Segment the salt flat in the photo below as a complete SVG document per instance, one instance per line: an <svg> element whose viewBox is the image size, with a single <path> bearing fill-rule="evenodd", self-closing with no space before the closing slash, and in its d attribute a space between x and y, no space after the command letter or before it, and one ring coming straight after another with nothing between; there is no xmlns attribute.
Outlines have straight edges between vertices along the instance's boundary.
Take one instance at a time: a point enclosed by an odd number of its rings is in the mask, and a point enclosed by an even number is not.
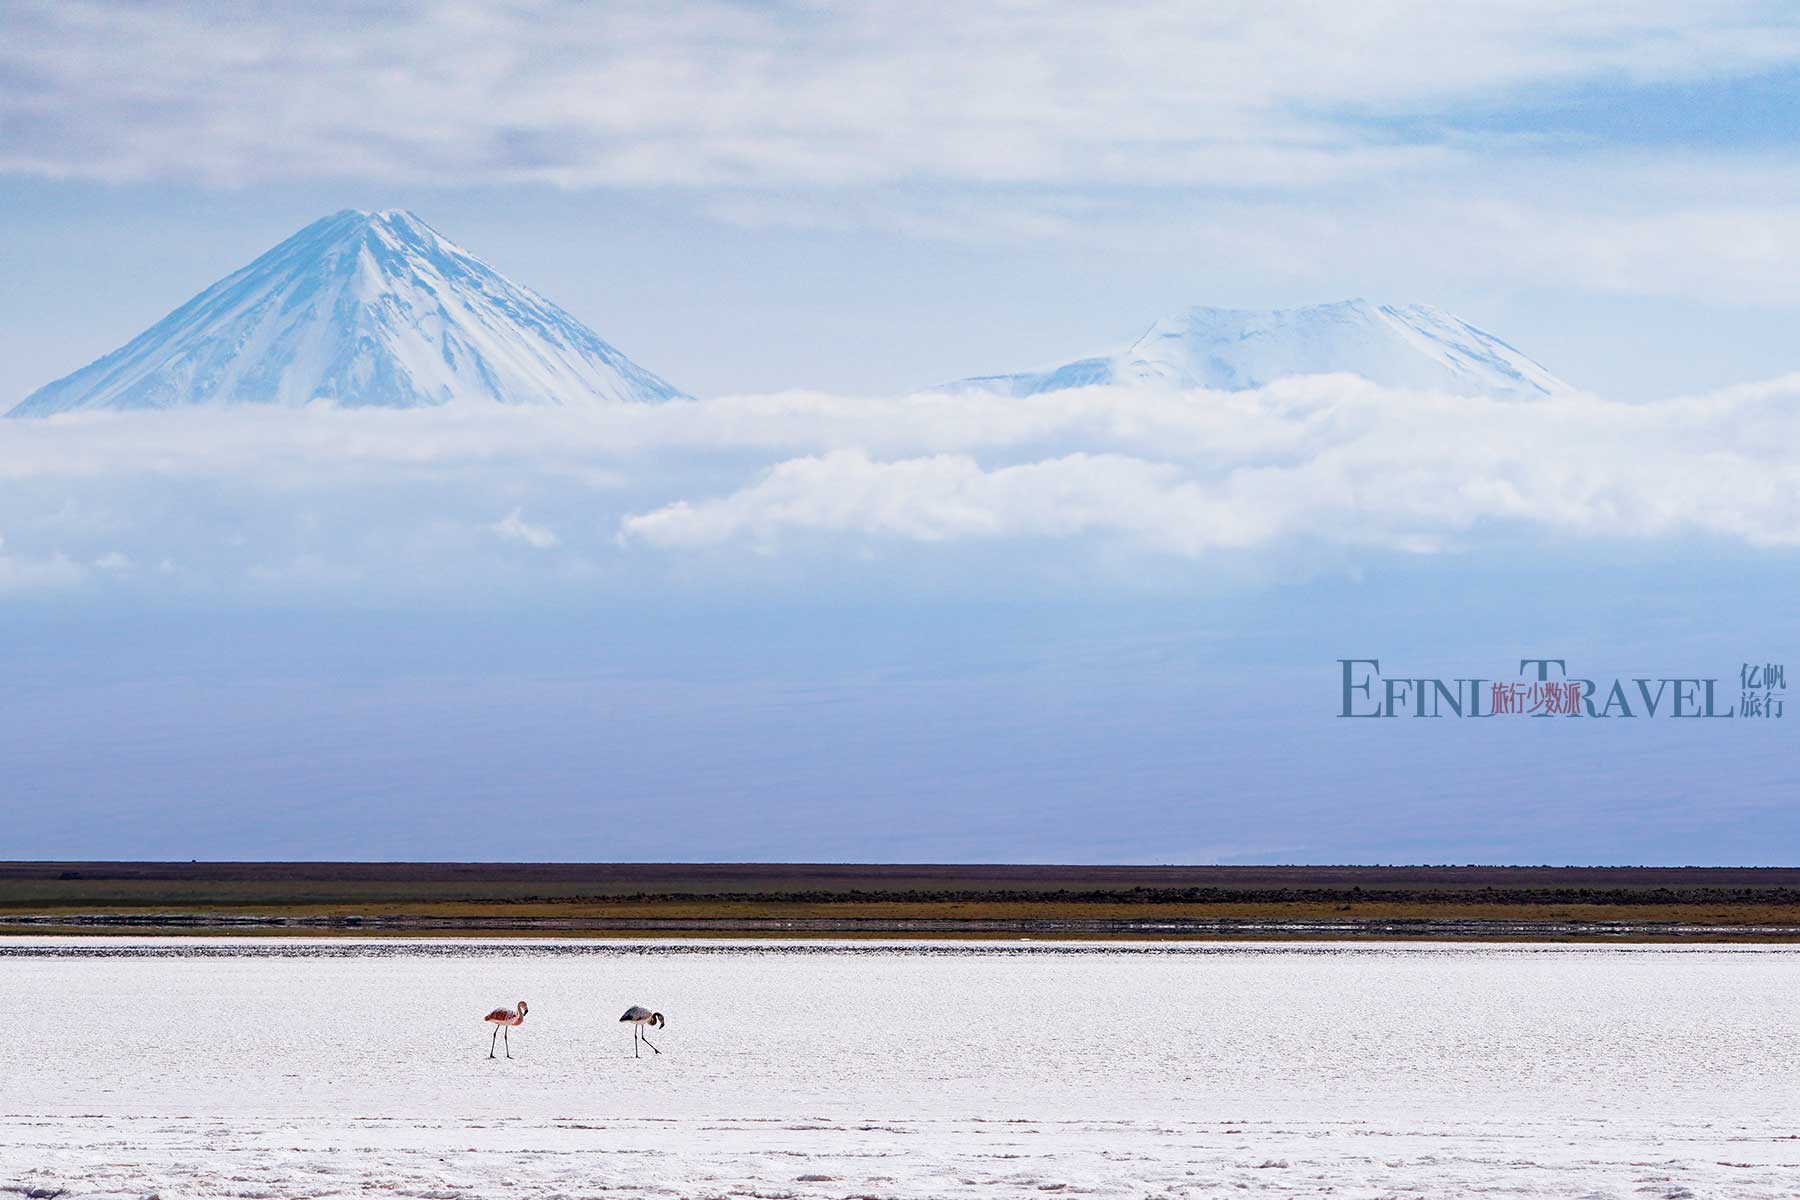
<svg viewBox="0 0 1800 1200"><path fill-rule="evenodd" d="M1800 952L1784 948L1273 944L857 943L10 939L0 939L0 1009L13 1018L0 1052L0 1189L72 1196L1005 1196L1014 1194L1650 1197L1787 1197L1800 1189ZM637 1002L667 1013L660 1055L635 1059L619 1012ZM489 1061L486 1010L524 998L532 1011L512 1037L514 1059Z"/></svg>

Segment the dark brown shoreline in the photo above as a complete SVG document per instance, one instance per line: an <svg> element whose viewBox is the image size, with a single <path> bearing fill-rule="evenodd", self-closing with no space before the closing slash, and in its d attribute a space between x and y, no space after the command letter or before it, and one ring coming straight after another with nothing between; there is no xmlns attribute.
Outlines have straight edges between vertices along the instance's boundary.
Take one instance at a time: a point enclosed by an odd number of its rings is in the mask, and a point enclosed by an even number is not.
<svg viewBox="0 0 1800 1200"><path fill-rule="evenodd" d="M1373 866L1150 866L893 864L0 862L0 933L472 936L1043 937L1743 941L1800 941L1800 868Z"/></svg>
<svg viewBox="0 0 1800 1200"><path fill-rule="evenodd" d="M493 887L528 882L550 885L578 884L619 889L669 884L669 890L739 890L725 885L781 881L842 888L885 882L910 888L945 884L1014 887L1023 885L1208 886L1277 886L1368 887L1371 883L1452 889L1499 885L1651 888L1703 886L1800 889L1800 866L1755 867L1679 866L1399 865L1167 865L695 862L557 862L50 860L0 861L0 890L27 881L56 880L72 871L89 881L189 882L197 885L242 882L301 884L390 885L419 882Z"/></svg>

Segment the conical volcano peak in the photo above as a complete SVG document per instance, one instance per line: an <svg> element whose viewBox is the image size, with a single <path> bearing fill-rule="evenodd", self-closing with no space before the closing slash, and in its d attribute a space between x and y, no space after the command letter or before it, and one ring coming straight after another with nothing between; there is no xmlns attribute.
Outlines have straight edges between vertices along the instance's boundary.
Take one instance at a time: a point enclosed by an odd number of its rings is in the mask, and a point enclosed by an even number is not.
<svg viewBox="0 0 1800 1200"><path fill-rule="evenodd" d="M1541 399L1573 390L1542 366L1502 340L1432 306L1379 304L1361 298L1289 309L1259 310L1199 306L1164 317L1124 350L1037 371L964 380L955 385L1026 395L1078 386L1145 383L1184 388L1235 390L1255 388L1291 376L1349 373L1384 386L1513 399Z"/></svg>
<svg viewBox="0 0 1800 1200"><path fill-rule="evenodd" d="M244 405L414 408L470 404L573 407L668 400L684 394L632 361L558 306L512 281L407 210L343 210L314 222L199 295L119 350L27 397L10 415L28 416L87 409L146 409Z"/></svg>
<svg viewBox="0 0 1800 1200"><path fill-rule="evenodd" d="M416 230L421 233L442 237L429 223L410 210L394 208L371 210L346 208L319 219L301 230L300 235L315 230L337 230L380 229L392 231Z"/></svg>
<svg viewBox="0 0 1800 1200"><path fill-rule="evenodd" d="M351 210L372 235L396 242L427 243L440 243L465 253L425 220L409 210L399 209L385 209L370 212Z"/></svg>
<svg viewBox="0 0 1800 1200"><path fill-rule="evenodd" d="M321 250L333 245L365 244L371 242L398 244L409 242L416 244L438 242L454 247L450 241L420 217L406 210L390 209L375 211L344 209L310 223L270 251L271 256L291 247Z"/></svg>

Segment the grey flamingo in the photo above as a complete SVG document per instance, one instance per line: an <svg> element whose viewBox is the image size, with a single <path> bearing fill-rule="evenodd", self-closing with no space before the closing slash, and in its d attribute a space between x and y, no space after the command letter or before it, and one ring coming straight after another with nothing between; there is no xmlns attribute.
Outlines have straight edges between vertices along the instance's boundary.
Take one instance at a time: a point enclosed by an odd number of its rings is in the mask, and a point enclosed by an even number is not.
<svg viewBox="0 0 1800 1200"><path fill-rule="evenodd" d="M654 1053L660 1054L660 1050L644 1035L644 1027L649 1026L661 1028L666 1023L663 1014L635 1005L626 1010L620 1019L621 1023L631 1023L634 1028L634 1057L641 1057L638 1047L639 1040L651 1047Z"/></svg>
<svg viewBox="0 0 1800 1200"><path fill-rule="evenodd" d="M528 1004L522 999L515 1010L503 1007L495 1009L485 1016L484 1020L495 1024L494 1037L490 1043L490 1058L496 1057L494 1050L494 1039L499 1038L503 1030L507 1031L506 1047L506 1057L510 1059L510 1041L509 1037L510 1027L521 1025L528 1010Z"/></svg>

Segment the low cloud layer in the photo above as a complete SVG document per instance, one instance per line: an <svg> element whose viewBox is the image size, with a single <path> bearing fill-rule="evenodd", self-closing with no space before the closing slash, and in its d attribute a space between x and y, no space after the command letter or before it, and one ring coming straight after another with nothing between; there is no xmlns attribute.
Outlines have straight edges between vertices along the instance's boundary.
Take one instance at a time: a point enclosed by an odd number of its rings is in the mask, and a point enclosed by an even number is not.
<svg viewBox="0 0 1800 1200"><path fill-rule="evenodd" d="M1800 375L1764 384L1648 405L1580 395L1527 404L1381 389L1349 377L1302 378L1241 394L1093 388L1024 399L977 394L855 398L805 393L737 397L581 414L541 411L175 413L0 421L0 595L144 593L214 600L393 599L453 590L461 598L762 587L800 591L850 581L888 592L955 581L980 564L985 588L1120 587L1145 576L1213 578L1221 568L1332 571L1373 556L1504 556L1530 545L1580 548L1728 546L1778 555L1800 543Z"/></svg>
<svg viewBox="0 0 1800 1200"><path fill-rule="evenodd" d="M1071 426L1089 428L1107 452L1073 452L1016 463L957 452L881 459L856 448L786 460L728 496L677 503L624 519L626 535L670 547L739 543L768 547L787 537L850 536L924 542L1018 538L1066 540L1094 534L1125 539L1148 552L1186 557L1305 539L1417 552L1476 548L1484 524L1601 540L1715 536L1763 547L1800 542L1800 455L1793 450L1800 425L1773 397L1790 398L1798 379L1724 395L1652 406L1630 406L1589 399L1530 405L1385 391L1354 381L1308 381L1259 393L1114 396L1088 392L1057 415Z"/></svg>

